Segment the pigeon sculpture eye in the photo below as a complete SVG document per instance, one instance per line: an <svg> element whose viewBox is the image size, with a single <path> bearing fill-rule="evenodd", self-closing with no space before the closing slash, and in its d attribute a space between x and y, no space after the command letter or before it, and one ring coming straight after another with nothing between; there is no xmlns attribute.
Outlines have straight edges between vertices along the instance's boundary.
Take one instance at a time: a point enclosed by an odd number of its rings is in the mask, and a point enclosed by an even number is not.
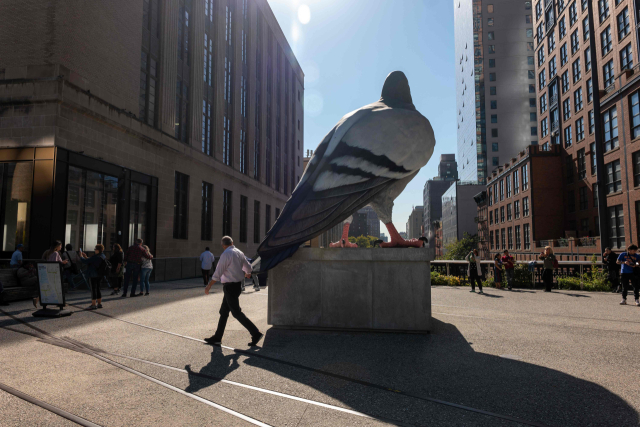
<svg viewBox="0 0 640 427"><path fill-rule="evenodd" d="M430 158L434 151L435 137L430 123L414 106L407 77L401 71L394 71L388 75L384 83L380 99L344 116L325 137L316 149L298 184L277 220L258 248L260 271L269 270L296 252L300 245L338 224L344 222L342 239L331 246L352 247L347 238L351 214L366 206L371 206L386 226L390 236L390 242L379 244L383 247L422 247L427 238L405 240L399 235L392 222L392 212L394 201Z"/></svg>

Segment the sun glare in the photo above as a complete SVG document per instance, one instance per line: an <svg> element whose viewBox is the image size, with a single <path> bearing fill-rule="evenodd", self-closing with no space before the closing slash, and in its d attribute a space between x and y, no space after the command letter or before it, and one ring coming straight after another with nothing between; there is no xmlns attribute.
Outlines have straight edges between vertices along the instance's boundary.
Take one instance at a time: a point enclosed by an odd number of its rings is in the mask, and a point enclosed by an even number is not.
<svg viewBox="0 0 640 427"><path fill-rule="evenodd" d="M300 22L300 23L305 24L309 23L311 15L310 8L305 4L302 5L298 7L298 18Z"/></svg>

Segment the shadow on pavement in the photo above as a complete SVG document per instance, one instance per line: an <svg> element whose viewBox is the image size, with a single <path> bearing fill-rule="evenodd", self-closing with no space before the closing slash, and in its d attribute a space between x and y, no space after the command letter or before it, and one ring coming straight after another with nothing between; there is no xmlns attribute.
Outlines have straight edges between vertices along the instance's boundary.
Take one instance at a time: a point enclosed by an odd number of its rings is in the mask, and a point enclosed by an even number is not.
<svg viewBox="0 0 640 427"><path fill-rule="evenodd" d="M464 420L463 425L518 425L513 422L421 400L312 372L259 357L263 355L375 384L419 396L442 400L486 411L553 426L606 426L639 425L638 413L621 398L601 386L555 370L520 361L476 352L455 326L433 319L433 332L428 335L365 333L345 333L271 329L267 331L262 348L242 353L243 357L252 352L243 363L307 385L355 410L375 416L420 425L429 420L436 425L452 425ZM238 367L237 353L225 356L215 347L209 364L202 368L201 373L221 378ZM211 380L190 376L191 384L186 391L198 390L211 384Z"/></svg>
<svg viewBox="0 0 640 427"><path fill-rule="evenodd" d="M199 373L218 378L224 378L230 373L239 368L238 360L241 356L240 354L236 353L225 355L220 347L213 347L213 349L210 362L199 371ZM194 375L190 365L186 365L185 368L189 375L189 386L184 390L187 392L194 393L200 390L218 382L212 379L206 379L196 375Z"/></svg>

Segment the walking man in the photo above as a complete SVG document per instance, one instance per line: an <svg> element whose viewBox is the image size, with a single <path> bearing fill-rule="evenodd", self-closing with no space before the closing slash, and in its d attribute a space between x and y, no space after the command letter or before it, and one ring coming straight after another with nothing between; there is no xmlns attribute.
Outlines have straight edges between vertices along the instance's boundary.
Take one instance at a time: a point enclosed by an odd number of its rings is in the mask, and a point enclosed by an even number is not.
<svg viewBox="0 0 640 427"><path fill-rule="evenodd" d="M611 286L613 293L621 292L620 287L620 283L618 277L618 270L617 263L618 255L614 252L607 246L603 255L603 263L605 266L607 273L607 279Z"/></svg>
<svg viewBox="0 0 640 427"><path fill-rule="evenodd" d="M502 262L504 266L507 280L508 290L512 290L513 283L514 279L514 258L509 254L508 250L504 250L502 258Z"/></svg>
<svg viewBox="0 0 640 427"><path fill-rule="evenodd" d="M634 269L640 261L640 255L637 254L638 247L632 244L628 247L626 252L622 252L618 257L617 264L621 266L622 300L619 305L625 305L627 304L626 300L628 291L629 284L631 284L633 288L636 306L640 306L639 295L640 291L640 287L638 284L638 278L634 273Z"/></svg>
<svg viewBox="0 0 640 427"><path fill-rule="evenodd" d="M130 297L139 296L136 293L137 284L141 272L142 258L150 258L150 254L142 247L143 239L136 239L133 245L129 247L125 255L125 265L124 288L121 297L126 297L130 279L133 278L133 282ZM141 283L141 291L142 289L142 281Z"/></svg>
<svg viewBox="0 0 640 427"><path fill-rule="evenodd" d="M232 238L228 236L224 236L221 243L223 250L212 278L205 289L205 294L208 295L213 284L220 281L223 285L223 299L219 313L220 315L218 326L214 335L204 340L211 345L220 344L225 330L227 321L230 313L250 332L252 339L249 345L254 347L264 335L258 329L245 315L242 311L239 305L239 297L241 293L241 282L243 282L245 277L250 279L252 268L244 254L234 246Z"/></svg>
<svg viewBox="0 0 640 427"><path fill-rule="evenodd" d="M211 278L211 270L215 259L214 255L210 252L210 248L206 247L204 252L200 256L202 274L205 288L209 282Z"/></svg>

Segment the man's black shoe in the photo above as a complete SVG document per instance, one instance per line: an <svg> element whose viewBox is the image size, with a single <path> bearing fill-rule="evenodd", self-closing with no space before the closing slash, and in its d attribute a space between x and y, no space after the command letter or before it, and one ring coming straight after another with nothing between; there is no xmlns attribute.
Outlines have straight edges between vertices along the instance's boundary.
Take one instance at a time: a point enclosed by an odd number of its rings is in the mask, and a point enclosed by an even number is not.
<svg viewBox="0 0 640 427"><path fill-rule="evenodd" d="M136 297L139 295L137 294L130 294L129 297Z"/></svg>
<svg viewBox="0 0 640 427"><path fill-rule="evenodd" d="M265 334L259 333L260 334L252 337L252 341L249 343L247 344L250 346L256 346L259 341L261 340L264 335Z"/></svg>
<svg viewBox="0 0 640 427"><path fill-rule="evenodd" d="M221 339L216 338L215 336L211 336L213 337L205 338L204 340L207 344L212 345L220 345L221 343Z"/></svg>
<svg viewBox="0 0 640 427"><path fill-rule="evenodd" d="M126 298L127 296L126 292L125 294L124 292L121 296L121 298Z"/></svg>

